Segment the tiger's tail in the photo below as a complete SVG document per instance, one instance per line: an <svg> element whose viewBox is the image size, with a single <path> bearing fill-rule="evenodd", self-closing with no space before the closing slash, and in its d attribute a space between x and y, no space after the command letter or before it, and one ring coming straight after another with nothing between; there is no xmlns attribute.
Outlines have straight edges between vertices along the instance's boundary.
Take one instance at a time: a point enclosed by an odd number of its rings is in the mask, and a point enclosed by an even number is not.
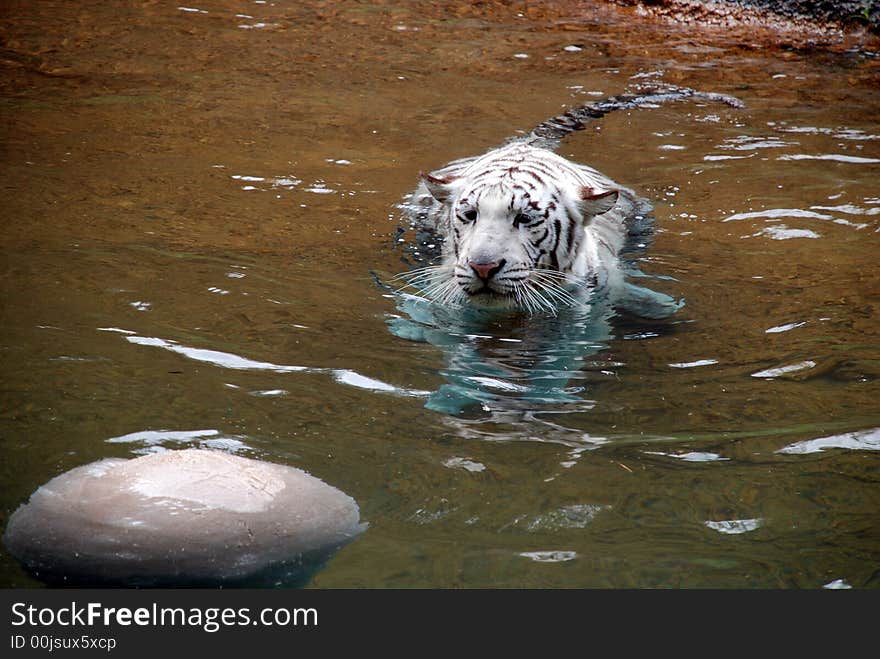
<svg viewBox="0 0 880 659"><path fill-rule="evenodd" d="M558 148L560 141L569 134L584 129L588 123L601 118L614 110L629 109L684 99L692 99L723 103L735 108L745 107L744 103L735 97L726 94L698 91L690 88L671 85L664 85L644 89L638 93L625 93L582 105L568 110L561 114L546 120L537 125L524 139L528 143L553 150Z"/></svg>

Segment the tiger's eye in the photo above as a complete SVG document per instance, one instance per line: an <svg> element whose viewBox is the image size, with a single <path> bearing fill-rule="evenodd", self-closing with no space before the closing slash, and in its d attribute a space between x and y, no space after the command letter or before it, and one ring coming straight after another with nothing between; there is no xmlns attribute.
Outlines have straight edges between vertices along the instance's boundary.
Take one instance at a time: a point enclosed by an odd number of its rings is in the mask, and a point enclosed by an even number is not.
<svg viewBox="0 0 880 659"><path fill-rule="evenodd" d="M525 214L519 213L514 218L513 222L514 226L519 226L528 222L529 218Z"/></svg>
<svg viewBox="0 0 880 659"><path fill-rule="evenodd" d="M472 222L476 220L477 216L477 210L467 210L462 216L463 221Z"/></svg>

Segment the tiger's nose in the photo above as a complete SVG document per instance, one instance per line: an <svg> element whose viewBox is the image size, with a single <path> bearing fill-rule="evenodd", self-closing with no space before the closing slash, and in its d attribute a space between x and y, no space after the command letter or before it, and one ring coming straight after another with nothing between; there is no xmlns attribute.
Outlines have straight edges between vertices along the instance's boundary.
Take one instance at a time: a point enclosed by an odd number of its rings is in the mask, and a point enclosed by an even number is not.
<svg viewBox="0 0 880 659"><path fill-rule="evenodd" d="M491 261L485 262L469 261L468 264L481 280L487 281L497 273L500 271L504 264L504 260L500 261Z"/></svg>

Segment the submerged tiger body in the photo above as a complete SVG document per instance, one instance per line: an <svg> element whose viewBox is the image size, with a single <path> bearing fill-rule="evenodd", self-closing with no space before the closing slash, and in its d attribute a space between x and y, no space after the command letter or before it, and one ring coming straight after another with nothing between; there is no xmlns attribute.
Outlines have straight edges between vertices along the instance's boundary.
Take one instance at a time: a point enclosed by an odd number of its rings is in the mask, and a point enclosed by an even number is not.
<svg viewBox="0 0 880 659"><path fill-rule="evenodd" d="M720 101L739 107L739 102L731 97L670 86L636 95L622 95L582 106L539 124L530 134L479 156L457 160L423 176L409 203L422 227L436 233L443 242L441 263L414 271L405 276L421 297L440 304L519 309L528 312L553 312L560 307L578 304L578 291L587 287L606 286L613 289L622 283L619 255L625 244L629 221L650 211L648 202L592 168L571 161L553 152L562 137L611 111L684 98Z"/></svg>

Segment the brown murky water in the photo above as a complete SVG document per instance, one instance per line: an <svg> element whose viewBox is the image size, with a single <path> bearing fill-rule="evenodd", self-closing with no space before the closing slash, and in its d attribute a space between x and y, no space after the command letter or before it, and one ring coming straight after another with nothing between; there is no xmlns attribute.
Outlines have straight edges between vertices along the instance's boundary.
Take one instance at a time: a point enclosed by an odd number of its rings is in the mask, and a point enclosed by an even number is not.
<svg viewBox="0 0 880 659"><path fill-rule="evenodd" d="M626 10L600 8L580 18L546 8L485 4L474 10L451 3L267 2L225 0L183 5L152 2L4 3L2 69L3 180L0 486L2 524L36 487L65 470L107 456L128 457L160 447L209 446L303 468L355 497L371 527L314 578L317 587L878 587L880 564L880 283L880 95L877 60L869 54L766 49L733 32L711 34L637 22ZM395 306L370 275L404 269L394 238L399 202L421 171L484 150L568 106L648 80L661 80L739 95L746 110L679 104L613 115L564 143L561 153L592 165L655 201L659 233L639 264L656 289L687 299L687 307L666 322L618 318L581 395L590 405L535 408L531 414L451 416L425 409L423 396L443 384L444 353L434 346L400 340L385 325ZM35 585L12 558L0 550L0 586Z"/></svg>

